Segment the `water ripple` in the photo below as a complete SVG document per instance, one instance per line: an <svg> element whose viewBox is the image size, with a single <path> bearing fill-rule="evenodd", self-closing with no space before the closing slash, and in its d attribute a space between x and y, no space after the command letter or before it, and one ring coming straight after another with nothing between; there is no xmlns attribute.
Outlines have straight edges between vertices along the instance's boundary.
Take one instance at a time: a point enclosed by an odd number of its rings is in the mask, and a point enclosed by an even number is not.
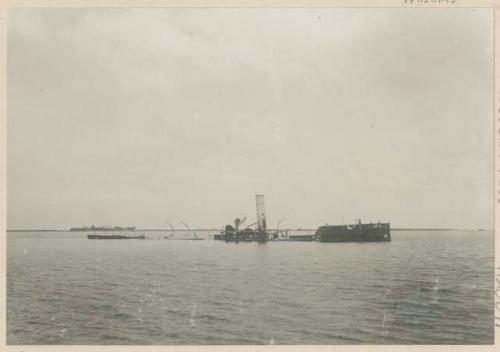
<svg viewBox="0 0 500 352"><path fill-rule="evenodd" d="M379 244L270 243L264 246L249 244L232 245L214 241L88 241L77 233L9 234L7 266L7 340L9 344L166 344L415 344L493 344L493 234L469 232L426 233L396 232L391 243Z"/></svg>

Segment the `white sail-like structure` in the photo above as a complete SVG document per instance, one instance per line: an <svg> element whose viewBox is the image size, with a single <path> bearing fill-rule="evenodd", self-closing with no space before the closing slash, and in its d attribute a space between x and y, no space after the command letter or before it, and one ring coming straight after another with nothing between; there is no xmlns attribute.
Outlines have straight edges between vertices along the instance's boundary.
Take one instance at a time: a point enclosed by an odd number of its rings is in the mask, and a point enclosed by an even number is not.
<svg viewBox="0 0 500 352"><path fill-rule="evenodd" d="M264 200L264 195L256 195L256 200L257 220L258 228L259 232L267 231L266 230L267 226L266 225L266 218Z"/></svg>

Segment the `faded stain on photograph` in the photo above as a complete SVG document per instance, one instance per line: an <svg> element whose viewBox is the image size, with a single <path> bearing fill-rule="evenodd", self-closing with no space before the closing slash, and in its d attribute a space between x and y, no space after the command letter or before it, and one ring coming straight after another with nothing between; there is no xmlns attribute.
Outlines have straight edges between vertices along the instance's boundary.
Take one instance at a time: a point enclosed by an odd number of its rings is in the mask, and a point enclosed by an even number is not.
<svg viewBox="0 0 500 352"><path fill-rule="evenodd" d="M7 345L227 345L494 344L494 270L493 9L341 9L232 9L226 8L86 9L12 8L7 12L7 303Z"/></svg>

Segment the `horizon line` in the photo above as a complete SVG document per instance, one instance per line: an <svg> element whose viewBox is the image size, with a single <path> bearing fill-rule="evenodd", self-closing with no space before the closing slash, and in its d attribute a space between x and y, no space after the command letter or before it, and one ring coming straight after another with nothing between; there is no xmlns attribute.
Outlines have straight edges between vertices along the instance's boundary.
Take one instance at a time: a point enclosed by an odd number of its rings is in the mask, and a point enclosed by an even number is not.
<svg viewBox="0 0 500 352"><path fill-rule="evenodd" d="M447 227L395 227L390 229L393 231L493 231L496 229L480 228L469 228ZM125 228L114 230L116 231L157 231L178 232L215 231L219 231L222 229L221 228L199 228L189 229L181 228L177 229L165 228L137 228L134 230L128 230ZM90 228L85 230L57 229L31 229L6 229L6 232L85 232L92 231ZM316 231L316 228L299 228L286 228L278 229L281 231ZM93 230L100 232L110 232L114 231L110 229L108 230ZM268 231L276 231L276 228L269 228Z"/></svg>

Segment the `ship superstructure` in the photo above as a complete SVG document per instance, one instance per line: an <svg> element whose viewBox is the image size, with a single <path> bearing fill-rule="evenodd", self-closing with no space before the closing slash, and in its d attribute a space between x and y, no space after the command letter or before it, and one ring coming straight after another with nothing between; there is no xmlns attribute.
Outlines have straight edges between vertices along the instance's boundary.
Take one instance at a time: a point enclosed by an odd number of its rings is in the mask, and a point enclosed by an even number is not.
<svg viewBox="0 0 500 352"><path fill-rule="evenodd" d="M226 242L257 242L264 243L269 240L269 235L267 231L267 224L265 210L264 199L264 195L256 195L257 227L256 229L249 227L255 225L254 224L242 229L241 228L246 219L246 216L237 218L234 221L234 226L230 225L226 225L220 235L215 235L213 239L222 240Z"/></svg>

